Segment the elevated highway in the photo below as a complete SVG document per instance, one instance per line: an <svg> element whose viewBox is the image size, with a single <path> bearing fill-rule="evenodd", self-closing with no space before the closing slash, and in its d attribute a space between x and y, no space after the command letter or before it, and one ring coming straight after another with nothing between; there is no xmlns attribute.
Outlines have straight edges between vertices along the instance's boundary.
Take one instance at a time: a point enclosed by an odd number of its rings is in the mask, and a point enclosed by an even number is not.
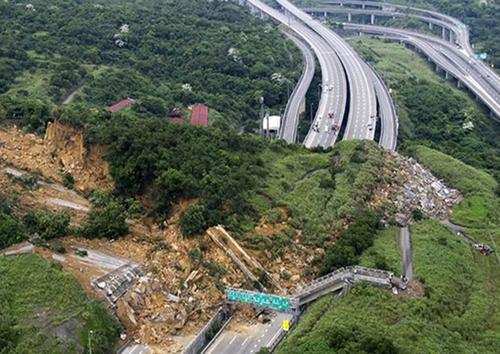
<svg viewBox="0 0 500 354"><path fill-rule="evenodd" d="M248 6L262 16L268 16L289 29L298 37L310 46L318 59L322 73L322 92L319 104L312 127L304 141L304 145L309 148L320 146L326 148L332 146L338 138L338 130L333 130L333 126L341 126L346 107L347 95L347 86L345 74L341 63L335 52L327 42L316 33L301 22L277 10L258 0L240 0L240 3ZM328 118L331 112L333 116L333 119Z"/></svg>
<svg viewBox="0 0 500 354"><path fill-rule="evenodd" d="M306 43L297 36L286 31L284 31L285 35L294 42L296 46L300 49L303 55L304 68L303 69L302 74L289 99L283 116L283 120L279 134L279 138L283 139L288 143L295 143L297 139L297 131L301 112L305 104L305 97L309 88L315 72L315 61L314 54Z"/></svg>
<svg viewBox="0 0 500 354"><path fill-rule="evenodd" d="M320 6L306 10L323 17L333 14L348 13L348 20L352 20L352 14L361 14L367 16L371 16L370 21L371 25L362 24L344 23L345 28L354 29L374 35L384 36L390 39L402 41L422 52L428 59L435 63L437 70L444 72L447 77L456 78L458 86L466 86L472 94L488 108L496 120L500 120L500 77L481 61L475 58L473 50L469 42L469 32L467 27L457 19L433 11L380 2L352 0L327 0ZM443 39L438 37L413 31L378 26L374 26L376 16L386 16L395 17L410 16L429 24L429 26L436 25L443 29ZM448 37L445 30L450 31Z"/></svg>
<svg viewBox="0 0 500 354"><path fill-rule="evenodd" d="M426 36L410 31L377 26L346 23L343 28L385 37L392 40L406 43L415 48L436 65L436 70L444 72L447 78L454 78L459 86L464 86L484 104L492 113L495 119L500 120L500 96L495 88L479 73L475 69L474 65L470 61L465 61L455 52L448 50L445 46L433 44L432 40Z"/></svg>
<svg viewBox="0 0 500 354"><path fill-rule="evenodd" d="M377 104L374 86L371 73L357 53L339 36L288 1L286 0L275 0L285 11L304 23L321 37L334 49L340 60L346 73L349 86L349 108L348 119L344 135L344 139L366 139L373 140L374 138L377 110Z"/></svg>

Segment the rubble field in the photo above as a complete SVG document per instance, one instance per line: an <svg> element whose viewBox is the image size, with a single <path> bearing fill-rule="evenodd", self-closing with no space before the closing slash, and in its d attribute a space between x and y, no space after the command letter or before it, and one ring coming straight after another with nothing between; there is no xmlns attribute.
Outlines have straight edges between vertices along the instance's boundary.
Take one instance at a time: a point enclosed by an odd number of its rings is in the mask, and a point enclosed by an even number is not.
<svg viewBox="0 0 500 354"><path fill-rule="evenodd" d="M33 134L24 133L14 126L0 128L0 161L13 167L43 176L46 180L62 183L62 178L64 173L70 174L75 179L75 189L82 192L86 192L98 188L103 190L112 188L113 184L108 172L108 165L103 159L103 147L94 146L88 149L85 145L83 134L75 129L59 123L49 123L44 139Z"/></svg>
<svg viewBox="0 0 500 354"><path fill-rule="evenodd" d="M417 210L427 217L442 220L448 219L452 212L452 207L463 199L461 193L457 190L448 187L439 179L412 158L402 156L397 153L387 153L386 171L383 172L389 176L388 183L383 183L375 192L372 201L372 206L383 206L385 214L387 220L394 220L398 225L403 226L410 224L413 220L413 213Z"/></svg>
<svg viewBox="0 0 500 354"><path fill-rule="evenodd" d="M85 239L72 236L61 239L67 254L57 254L47 249L35 247L34 251L53 261L58 262L75 276L89 295L105 300L119 318L125 329L127 339L143 343L160 352L179 352L209 320L223 301L225 287L246 288L251 289L252 285L224 250L217 246L208 234L187 238L183 237L179 228L180 217L192 201L182 200L172 210L169 216L161 223L145 217L129 221L130 234L117 240ZM17 195L20 208L27 210L39 208L70 212L73 225L81 224L90 208L90 203L83 194L95 188L106 189L113 188L107 165L102 158L102 151L97 147L86 150L81 132L54 122L43 139L30 134L24 134L14 127L0 129L0 186L5 194ZM415 209L432 218L445 219L450 215L452 206L463 198L458 191L449 188L414 160L395 153L388 153L382 173L385 177L373 194L371 206L385 210L385 219L404 225L411 224ZM274 242L273 238L288 233L286 244L278 255L267 247L262 249L252 248L244 236L233 235L240 248L266 270L275 282L273 292L280 291L284 294L291 294L315 278L315 265L325 254L324 249L303 246L301 231L293 228L293 221L283 206L281 221L272 223L263 217L251 234L262 235ZM258 320L254 311L244 308L237 312L237 326L245 326ZM30 188L21 182L23 174L38 174L36 188ZM75 178L75 191L62 186L62 173L69 173ZM87 256L75 255L76 250L87 250ZM416 286L411 293L420 294L421 290Z"/></svg>

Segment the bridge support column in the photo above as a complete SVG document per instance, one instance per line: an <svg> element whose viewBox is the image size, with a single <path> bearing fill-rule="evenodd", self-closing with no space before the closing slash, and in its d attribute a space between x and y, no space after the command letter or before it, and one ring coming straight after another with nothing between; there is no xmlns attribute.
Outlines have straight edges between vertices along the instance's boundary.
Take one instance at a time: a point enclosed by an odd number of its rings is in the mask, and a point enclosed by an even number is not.
<svg viewBox="0 0 500 354"><path fill-rule="evenodd" d="M375 23L375 16L376 15L372 14L371 13L370 20L371 25L374 25Z"/></svg>
<svg viewBox="0 0 500 354"><path fill-rule="evenodd" d="M447 79L448 80L450 76L449 75L447 71L445 71L445 79Z"/></svg>
<svg viewBox="0 0 500 354"><path fill-rule="evenodd" d="M365 4L360 5L362 6L362 9L365 9Z"/></svg>
<svg viewBox="0 0 500 354"><path fill-rule="evenodd" d="M442 27L442 39L446 40L446 28L444 27Z"/></svg>
<svg viewBox="0 0 500 354"><path fill-rule="evenodd" d="M457 88L462 88L462 84L460 80L457 80Z"/></svg>
<svg viewBox="0 0 500 354"><path fill-rule="evenodd" d="M428 25L430 30L434 29L433 28L433 25L430 21Z"/></svg>
<svg viewBox="0 0 500 354"><path fill-rule="evenodd" d="M351 22L352 20L352 15L349 11L348 16L348 22Z"/></svg>
<svg viewBox="0 0 500 354"><path fill-rule="evenodd" d="M323 14L323 17L326 18L327 18L327 14L326 10Z"/></svg>

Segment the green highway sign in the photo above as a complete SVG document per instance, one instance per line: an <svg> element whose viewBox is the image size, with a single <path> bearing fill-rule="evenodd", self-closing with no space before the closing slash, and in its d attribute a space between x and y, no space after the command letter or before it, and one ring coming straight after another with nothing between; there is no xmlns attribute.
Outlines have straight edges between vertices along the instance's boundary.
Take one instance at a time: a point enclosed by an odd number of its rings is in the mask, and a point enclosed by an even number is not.
<svg viewBox="0 0 500 354"><path fill-rule="evenodd" d="M255 292L243 290L227 289L226 294L227 300L231 302L235 302L244 303L260 307L267 308L275 310L284 312L291 311L293 308L292 303L290 298L276 295Z"/></svg>

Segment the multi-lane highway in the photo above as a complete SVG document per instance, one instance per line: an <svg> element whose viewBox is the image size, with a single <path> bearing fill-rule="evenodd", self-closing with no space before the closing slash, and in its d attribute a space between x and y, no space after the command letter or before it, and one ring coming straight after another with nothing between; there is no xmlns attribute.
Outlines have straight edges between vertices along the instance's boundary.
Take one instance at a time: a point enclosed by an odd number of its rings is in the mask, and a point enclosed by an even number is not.
<svg viewBox="0 0 500 354"><path fill-rule="evenodd" d="M297 132L301 111L305 104L305 97L309 88L315 72L315 61L314 54L306 43L297 36L286 31L284 31L285 35L294 42L296 46L300 49L303 55L304 66L302 74L289 99L283 116L279 137L289 143L295 143L297 138Z"/></svg>
<svg viewBox="0 0 500 354"><path fill-rule="evenodd" d="M372 68L371 72L379 105L379 115L381 127L379 143L380 146L388 150L394 151L396 149L399 124L396 109L388 88L387 87L381 77Z"/></svg>
<svg viewBox="0 0 500 354"><path fill-rule="evenodd" d="M500 118L500 77L486 65L476 58L469 40L469 31L466 25L452 17L432 11L388 3L354 0L327 0L321 6L308 9L310 12L324 16L329 13L365 14L371 16L372 25L359 25L351 23L344 24L346 28L381 36L404 42L416 48L424 54L449 76L454 77L462 86L466 86L492 113L497 120ZM436 25L443 29L443 34L449 32L449 41L430 35L407 30L377 26L373 26L374 16L411 16L423 22Z"/></svg>
<svg viewBox="0 0 500 354"><path fill-rule="evenodd" d="M346 23L344 28L355 30L376 35L380 35L390 39L407 43L418 49L442 70L465 86L488 107L497 118L500 117L500 96L495 88L476 70L477 66L470 60L464 60L454 51L441 44L436 46L432 38L415 32L385 27L377 26Z"/></svg>
<svg viewBox="0 0 500 354"><path fill-rule="evenodd" d="M205 354L252 354L257 352L264 347L271 347L273 343L281 333L281 326L284 320L290 320L293 315L284 313L274 313L271 321L267 323L257 323L238 330L232 329L231 326L236 326L236 323L230 323L227 330L223 331L218 337L214 339L202 353Z"/></svg>
<svg viewBox="0 0 500 354"><path fill-rule="evenodd" d="M333 126L341 126L344 115L347 96L347 86L345 74L339 59L332 47L320 36L307 26L300 21L277 10L258 0L246 0L246 4L252 8L265 14L287 27L310 46L318 59L321 68L322 76L322 93L314 121L310 130L304 141L304 145L309 148L320 146L323 147L328 147L334 144L338 136L338 130L334 130Z"/></svg>
<svg viewBox="0 0 500 354"><path fill-rule="evenodd" d="M339 36L286 0L277 1L284 11L279 11L258 0L239 0L255 10L270 17L289 28L300 40L306 42L316 55L320 64L322 74L321 97L314 121L304 141L304 145L309 148L320 146L326 148L332 146L338 138L344 117L348 112L343 139L374 139L377 121L380 117L382 135L384 139L380 141L380 145L389 149L394 149L397 138L397 117L395 109L387 88L380 80L371 67L367 66L353 49ZM289 142L294 140L298 123L297 116L304 95L308 86L303 78L299 82L287 106L283 127L280 131L280 136Z"/></svg>
<svg viewBox="0 0 500 354"><path fill-rule="evenodd" d="M377 103L374 86L371 73L357 53L339 36L335 33L294 5L287 0L276 0L277 3L282 6L285 11L304 23L322 37L335 51L340 59L347 76L349 87L349 111L347 125L344 134L344 139L368 139L373 140L374 136L377 112Z"/></svg>

